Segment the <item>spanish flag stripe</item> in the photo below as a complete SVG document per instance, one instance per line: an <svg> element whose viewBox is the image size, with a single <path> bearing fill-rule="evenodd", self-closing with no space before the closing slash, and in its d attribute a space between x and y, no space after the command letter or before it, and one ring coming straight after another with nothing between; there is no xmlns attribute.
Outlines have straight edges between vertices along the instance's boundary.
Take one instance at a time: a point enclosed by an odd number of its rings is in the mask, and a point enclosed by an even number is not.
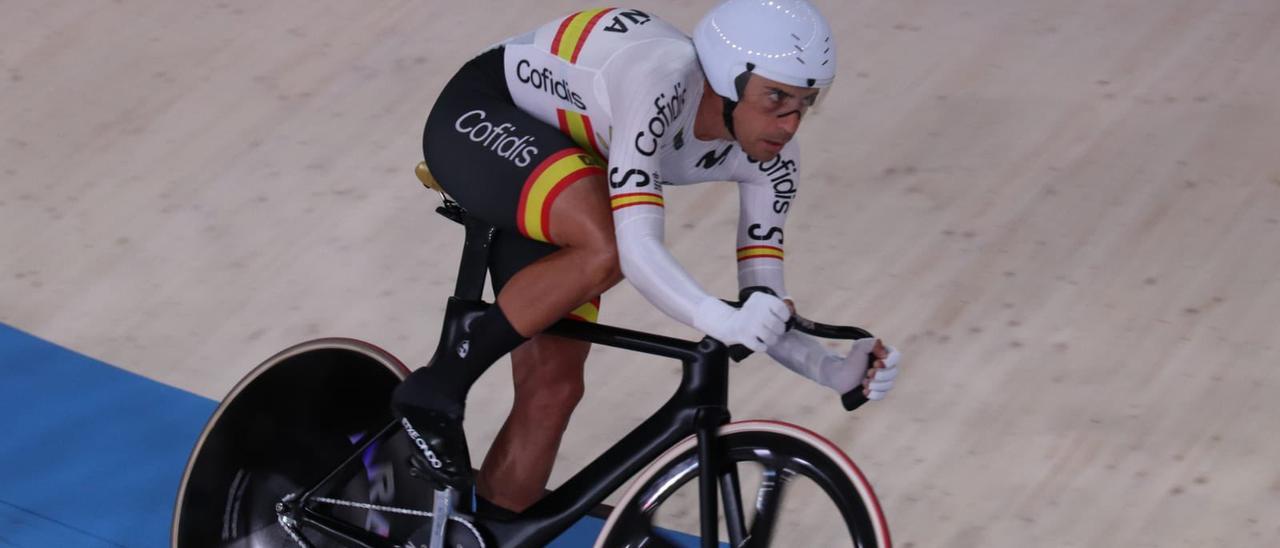
<svg viewBox="0 0 1280 548"><path fill-rule="evenodd" d="M584 115L580 115L582 120L583 130L586 135L587 143L588 146L586 148L598 157L603 158L603 155L596 139L593 127L588 116Z"/></svg>
<svg viewBox="0 0 1280 548"><path fill-rule="evenodd" d="M751 255L741 256L736 259L739 262L756 259L769 259L784 260L783 256L777 255L760 254L758 255Z"/></svg>
<svg viewBox="0 0 1280 548"><path fill-rule="evenodd" d="M737 254L737 261L759 258L766 258L783 259L784 254L782 249L774 246L746 246L738 249Z"/></svg>
<svg viewBox="0 0 1280 548"><path fill-rule="evenodd" d="M584 149L598 158L603 159L603 155L598 145L589 117L583 114L562 109L557 109L557 119L561 132L569 136L573 141Z"/></svg>
<svg viewBox="0 0 1280 548"><path fill-rule="evenodd" d="M520 196L517 213L517 226L523 236L537 240L546 241L537 223L540 217L545 190L553 185L555 181L567 174L568 167L582 164L575 159L580 152L573 148L567 148L551 155L539 164L526 180ZM530 217L531 208L540 214L536 217Z"/></svg>
<svg viewBox="0 0 1280 548"><path fill-rule="evenodd" d="M567 17L561 25L552 44L552 53L571 63L575 63L582 47L596 22L614 8L601 8L581 11L571 16Z"/></svg>
<svg viewBox="0 0 1280 548"><path fill-rule="evenodd" d="M574 112L567 113L568 132L573 141L584 148L587 148L587 140L583 134L583 115Z"/></svg>
<svg viewBox="0 0 1280 548"><path fill-rule="evenodd" d="M552 43L551 50L553 54L559 55L560 46L567 30L577 14L576 13L569 16L565 17L558 29Z"/></svg>
<svg viewBox="0 0 1280 548"><path fill-rule="evenodd" d="M566 134L570 134L570 127L568 119L568 112L563 109L557 109L557 117L559 125L561 132Z"/></svg>
<svg viewBox="0 0 1280 548"><path fill-rule="evenodd" d="M594 323L598 322L600 303L599 297L591 301L580 306L569 313L568 318L576 320Z"/></svg>
<svg viewBox="0 0 1280 548"><path fill-rule="evenodd" d="M661 207L665 206L661 195L649 193L628 193L618 195L611 198L611 209L615 211L622 208L640 205L655 205Z"/></svg>
<svg viewBox="0 0 1280 548"><path fill-rule="evenodd" d="M591 166L583 166L557 182L554 185L547 193L546 197L542 203L542 208L540 216L541 222L541 230L545 236L547 242L554 243L551 239L551 207L558 195L571 184L585 177L595 174L603 175L603 170L597 167Z"/></svg>
<svg viewBox="0 0 1280 548"><path fill-rule="evenodd" d="M579 158L580 152L575 152L574 156L562 159L553 165L534 183L523 209L519 212L525 236L536 240L552 243L548 226L551 203L564 187L592 173L603 175L603 170L595 166L585 166Z"/></svg>
<svg viewBox="0 0 1280 548"><path fill-rule="evenodd" d="M588 36L595 25L604 15L614 8L607 8L594 15L587 23L581 35L576 44L570 60L571 64L576 62Z"/></svg>

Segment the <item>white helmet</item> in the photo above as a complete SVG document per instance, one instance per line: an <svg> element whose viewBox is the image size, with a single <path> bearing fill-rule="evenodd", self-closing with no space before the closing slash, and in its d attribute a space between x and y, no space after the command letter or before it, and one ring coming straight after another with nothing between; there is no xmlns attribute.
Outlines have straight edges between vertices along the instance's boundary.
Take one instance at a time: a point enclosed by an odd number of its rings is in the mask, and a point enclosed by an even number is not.
<svg viewBox="0 0 1280 548"><path fill-rule="evenodd" d="M693 32L693 42L707 81L717 94L734 102L740 101L736 80L742 73L751 72L775 81L799 87L827 87L833 82L836 69L835 46L828 23L815 7L805 0L724 0L704 16Z"/></svg>

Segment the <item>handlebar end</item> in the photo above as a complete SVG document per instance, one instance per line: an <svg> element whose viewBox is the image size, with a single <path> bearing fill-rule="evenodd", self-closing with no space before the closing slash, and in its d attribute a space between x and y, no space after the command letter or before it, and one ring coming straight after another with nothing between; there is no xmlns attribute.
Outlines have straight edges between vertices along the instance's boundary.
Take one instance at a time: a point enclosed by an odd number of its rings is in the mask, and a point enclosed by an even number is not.
<svg viewBox="0 0 1280 548"><path fill-rule="evenodd" d="M869 401L867 397L863 393L862 386L858 386L848 392L847 392L841 396L841 401L845 410L848 411L853 411Z"/></svg>

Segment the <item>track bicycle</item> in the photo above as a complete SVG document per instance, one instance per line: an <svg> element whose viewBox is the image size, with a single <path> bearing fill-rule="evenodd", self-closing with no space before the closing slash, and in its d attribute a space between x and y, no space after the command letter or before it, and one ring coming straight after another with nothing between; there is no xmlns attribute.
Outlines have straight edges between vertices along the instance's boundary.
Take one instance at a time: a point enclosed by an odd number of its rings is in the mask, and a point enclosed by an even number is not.
<svg viewBox="0 0 1280 548"><path fill-rule="evenodd" d="M731 421L728 406L729 361L742 359L751 351L707 337L695 342L603 325L563 319L547 332L682 362L682 378L673 396L647 419L584 468L518 515L485 505L471 494L431 485L420 469L421 456L389 412L390 392L410 372L399 359L373 345L353 339L331 338L302 342L271 357L243 378L223 399L198 438L181 480L172 523L171 544L175 547L477 547L543 546L588 514L605 518L596 547L720 546L722 537L730 546L809 545L890 548L889 528L869 481L835 444L799 426L768 420ZM473 217L448 197L420 163L417 172L424 185L441 192L440 214L465 226L466 237L455 290L448 302L440 345L457 345L465 323L490 306L482 300L488 254L496 229ZM795 316L793 328L824 338L857 339L872 336L859 328L821 324ZM857 389L842 402L849 411L866 402ZM632 482L613 507L601 504L630 478ZM814 523L829 525L820 539Z"/></svg>

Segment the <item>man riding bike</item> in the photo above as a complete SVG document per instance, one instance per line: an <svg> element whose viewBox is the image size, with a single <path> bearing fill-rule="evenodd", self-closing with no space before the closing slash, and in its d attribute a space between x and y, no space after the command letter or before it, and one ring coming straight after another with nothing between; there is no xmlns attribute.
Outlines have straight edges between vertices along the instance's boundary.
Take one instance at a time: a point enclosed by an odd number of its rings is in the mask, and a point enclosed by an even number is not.
<svg viewBox="0 0 1280 548"><path fill-rule="evenodd" d="M463 402L472 383L501 356L511 352L516 401L476 479L478 494L501 507L520 511L542 496L565 427L583 392L583 367L590 344L539 333L565 316L594 322L601 294L625 277L654 305L669 316L724 342L766 352L785 366L842 394L859 389L871 399L883 398L897 374L898 353L875 340L858 341L846 357L832 355L810 337L784 329L794 309L783 284L783 225L797 191L798 148L793 138L803 117L835 77L835 45L824 17L805 0L725 0L710 11L697 26L692 39L645 11L617 8L584 10L550 22L530 33L508 39L466 63L445 87L429 115L424 134L425 160L440 183L469 213L501 229L490 255L496 304L468 325L464 343L454 348L438 348L429 366L416 370L394 391L393 410L424 457L424 470L436 480L460 488L469 484L471 467L462 431ZM673 258L663 244L663 185L735 180L741 192L737 252L740 288L762 288L737 309L708 294Z"/></svg>

